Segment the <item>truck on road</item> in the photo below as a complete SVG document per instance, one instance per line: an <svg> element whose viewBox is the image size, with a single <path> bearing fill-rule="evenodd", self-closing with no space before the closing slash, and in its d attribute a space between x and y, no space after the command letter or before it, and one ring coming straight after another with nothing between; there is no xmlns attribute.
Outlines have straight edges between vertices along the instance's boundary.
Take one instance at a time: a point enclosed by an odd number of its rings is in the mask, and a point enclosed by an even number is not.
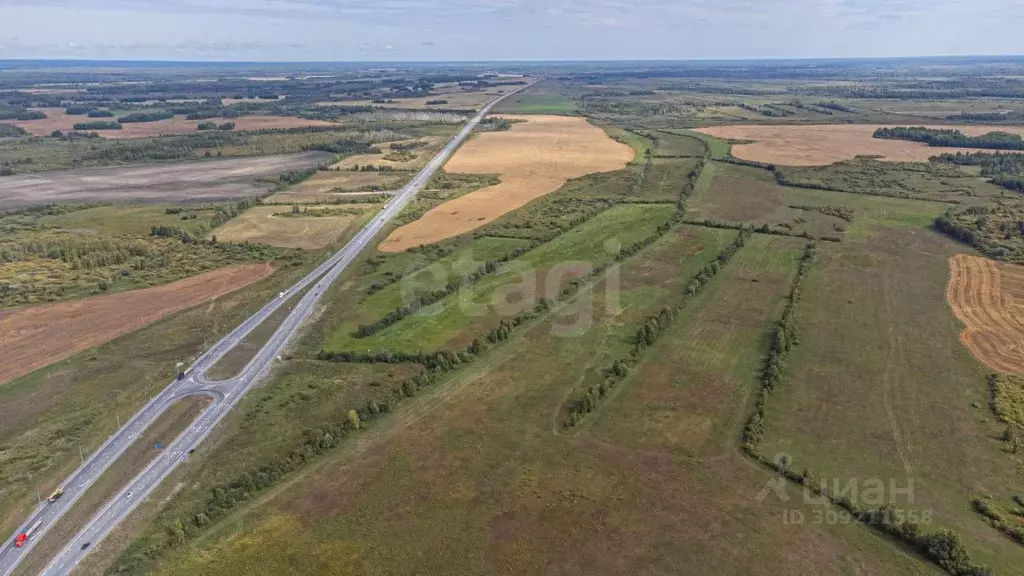
<svg viewBox="0 0 1024 576"><path fill-rule="evenodd" d="M57 501L64 493L64 488L62 487L55 490L48 498L48 502L53 503Z"/></svg>
<svg viewBox="0 0 1024 576"><path fill-rule="evenodd" d="M32 535L42 524L41 518L34 523L24 532L18 535L16 539L15 544L18 548L22 547L25 543Z"/></svg>

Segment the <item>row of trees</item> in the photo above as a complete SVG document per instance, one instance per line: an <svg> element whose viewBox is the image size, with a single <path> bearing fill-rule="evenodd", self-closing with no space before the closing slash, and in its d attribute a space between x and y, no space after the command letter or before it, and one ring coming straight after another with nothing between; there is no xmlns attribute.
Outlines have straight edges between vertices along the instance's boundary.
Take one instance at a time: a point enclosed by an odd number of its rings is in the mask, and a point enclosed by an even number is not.
<svg viewBox="0 0 1024 576"><path fill-rule="evenodd" d="M936 129L917 126L919 127L904 127L878 128L873 134L873 138L903 140L921 142L933 147L954 147L996 149L1003 150L1024 150L1024 140L1020 135L997 131L974 137L968 136L959 130L947 129Z"/></svg>
<svg viewBox="0 0 1024 576"><path fill-rule="evenodd" d="M93 122L82 122L73 124L73 130L78 131L114 130L122 130L122 126L119 122L99 121L95 121Z"/></svg>
<svg viewBox="0 0 1024 576"><path fill-rule="evenodd" d="M848 222L852 222L855 215L855 209L846 206L836 205L789 205L790 208L807 211L814 211L822 214L839 218Z"/></svg>
<svg viewBox="0 0 1024 576"><path fill-rule="evenodd" d="M147 123L174 118L174 114L171 112L162 112L141 112L131 113L124 116L118 117L117 121L121 123Z"/></svg>
<svg viewBox="0 0 1024 576"><path fill-rule="evenodd" d="M360 325L353 335L358 338L368 337L415 313L424 307L443 300L463 287L474 284L484 277L498 272L500 264L519 258L533 247L520 247L498 258L485 262L471 273L463 275L453 280L441 288L419 296L404 306L398 307L383 317L368 325Z"/></svg>
<svg viewBox="0 0 1024 576"><path fill-rule="evenodd" d="M644 350L653 345L672 323L680 312L692 298L701 292L721 269L744 245L751 233L747 230L742 230L733 241L720 252L715 260L706 265L688 282L681 302L673 306L663 308L658 315L647 318L634 335L634 343L627 357L615 360L610 367L604 370L604 376L600 382L595 385L591 385L583 395L569 404L564 424L565 428L572 428L579 424L585 416L595 410L601 402L629 372L632 366L636 364Z"/></svg>
<svg viewBox="0 0 1024 576"><path fill-rule="evenodd" d="M787 304L781 319L775 328L767 359L760 379L761 387L755 402L755 407L744 428L743 435L743 449L748 455L758 458L757 448L762 436L768 395L778 386L785 363L785 359L792 347L798 343L794 311L801 298L801 289L816 253L816 245L810 241L806 246L790 291Z"/></svg>
<svg viewBox="0 0 1024 576"><path fill-rule="evenodd" d="M227 122L219 124L212 122L202 122L197 125L197 130L201 131L210 130L220 130L225 131L234 129L236 125L234 122Z"/></svg>

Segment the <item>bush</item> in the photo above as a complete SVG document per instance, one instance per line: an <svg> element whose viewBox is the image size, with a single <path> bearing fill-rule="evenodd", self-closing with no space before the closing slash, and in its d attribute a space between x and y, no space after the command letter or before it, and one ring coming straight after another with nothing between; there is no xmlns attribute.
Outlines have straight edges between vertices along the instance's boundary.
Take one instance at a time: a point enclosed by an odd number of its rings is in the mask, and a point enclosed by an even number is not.
<svg viewBox="0 0 1024 576"><path fill-rule="evenodd" d="M118 130L122 129L122 125L116 122L109 122L98 121L92 122L75 123L72 128L77 131L106 130Z"/></svg>
<svg viewBox="0 0 1024 576"><path fill-rule="evenodd" d="M154 112L150 113L133 113L117 118L118 123L141 123L152 122L169 119L174 117L174 114L169 112Z"/></svg>
<svg viewBox="0 0 1024 576"><path fill-rule="evenodd" d="M28 135L27 131L21 127L13 124L0 123L0 137L19 137Z"/></svg>

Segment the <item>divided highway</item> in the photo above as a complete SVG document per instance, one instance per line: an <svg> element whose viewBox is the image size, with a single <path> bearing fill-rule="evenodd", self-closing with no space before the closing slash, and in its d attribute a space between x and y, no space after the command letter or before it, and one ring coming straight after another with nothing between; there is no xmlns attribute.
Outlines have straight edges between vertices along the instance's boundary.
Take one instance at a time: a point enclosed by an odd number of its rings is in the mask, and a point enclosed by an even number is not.
<svg viewBox="0 0 1024 576"><path fill-rule="evenodd" d="M47 566L42 574L54 576L67 574L180 464L252 387L268 375L276 359L311 314L327 289L441 167L495 104L529 85L500 96L481 109L439 153L397 193L373 219L345 246L279 297L269 303L200 356L186 371L183 379L174 381L145 405L63 482L64 494L55 503L42 503L13 536L20 534L38 521L40 526L22 548L16 548L13 537L0 548L0 576L9 576L42 537L163 412L180 399L194 395L209 395L213 400L194 422L170 444L116 496L105 505ZM205 378L206 372L289 299L309 288L268 341L235 377L221 382Z"/></svg>

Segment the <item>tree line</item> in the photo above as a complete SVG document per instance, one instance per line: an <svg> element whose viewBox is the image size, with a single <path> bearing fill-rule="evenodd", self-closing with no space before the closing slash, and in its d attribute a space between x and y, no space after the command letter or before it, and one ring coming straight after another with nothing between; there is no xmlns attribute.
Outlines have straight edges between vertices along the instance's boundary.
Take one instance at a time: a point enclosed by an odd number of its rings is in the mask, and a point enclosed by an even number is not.
<svg viewBox="0 0 1024 576"><path fill-rule="evenodd" d="M779 385L785 363L785 359L792 347L799 342L796 331L794 311L801 298L801 289L816 253L816 245L810 241L806 246L788 296L788 300L782 317L775 327L766 361L760 379L761 386L755 401L755 407L744 428L743 435L743 450L752 457L757 457L757 447L762 437L768 395Z"/></svg>
<svg viewBox="0 0 1024 576"><path fill-rule="evenodd" d="M95 121L91 122L82 122L73 124L73 129L77 131L114 130L121 130L122 126L120 123L112 121Z"/></svg>
<svg viewBox="0 0 1024 576"><path fill-rule="evenodd" d="M201 131L208 130L223 130L221 131L231 130L235 128L235 123L230 121L219 124L215 122L200 122L197 126L197 130Z"/></svg>
<svg viewBox="0 0 1024 576"><path fill-rule="evenodd" d="M117 118L118 123L143 123L154 122L173 118L174 114L170 112L135 112Z"/></svg>
<svg viewBox="0 0 1024 576"><path fill-rule="evenodd" d="M596 385L591 385L583 395L569 404L563 425L567 428L572 428L578 425L585 416L595 410L603 399L611 392L638 362L642 352L655 343L660 336L669 328L681 310L708 285L710 281L743 246L751 234L749 230L741 230L735 239L719 253L715 259L706 265L692 277L685 287L683 300L676 305L664 307L658 315L647 318L634 335L634 343L627 357L614 361L611 366L604 370L604 378Z"/></svg>
<svg viewBox="0 0 1024 576"><path fill-rule="evenodd" d="M997 131L990 132L983 135L974 137L968 136L959 130L949 129L935 129L918 126L916 127L880 127L873 134L873 138L903 140L925 143L932 147L954 147L1011 150L1024 150L1024 140L1020 135Z"/></svg>
<svg viewBox="0 0 1024 576"><path fill-rule="evenodd" d="M786 358L793 347L800 343L796 328L795 309L800 301L802 288L816 254L816 246L809 242L806 247L791 288L788 301L781 320L776 325L763 371L754 409L744 427L742 439L742 450L752 459L819 497L827 498L831 503L850 513L853 518L893 538L914 550L950 574L956 576L993 576L993 572L986 567L974 564L958 535L950 530L942 529L930 534L922 534L918 524L906 520L892 505L876 509L864 509L855 504L846 496L833 494L823 482L816 483L810 471L805 468L797 472L788 460L777 462L759 452L758 447L764 431L768 396L780 385Z"/></svg>

